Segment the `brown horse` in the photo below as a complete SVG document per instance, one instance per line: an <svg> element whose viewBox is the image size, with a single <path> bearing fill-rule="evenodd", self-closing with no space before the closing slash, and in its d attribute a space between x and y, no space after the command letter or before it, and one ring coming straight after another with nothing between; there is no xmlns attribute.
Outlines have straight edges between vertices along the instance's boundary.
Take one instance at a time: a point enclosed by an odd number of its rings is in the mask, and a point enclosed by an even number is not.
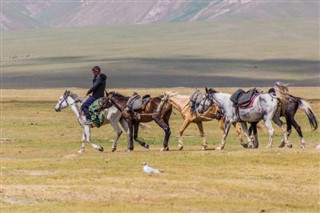
<svg viewBox="0 0 320 213"><path fill-rule="evenodd" d="M202 122L209 121L216 119L216 115L218 108L217 104L213 104L206 112L201 115L199 113L195 112L193 108L189 104L190 100L190 96L180 95L176 93L170 92L165 92L164 97L160 104L160 108L167 103L169 103L180 112L184 120L184 121L179 131L179 147L178 145L179 150L183 150L183 145L182 136L185 130L189 125L191 123L196 123L198 127L202 141L203 150L207 149L208 145L204 136L203 126ZM242 137L241 128L238 124L234 124L237 133L241 144L244 148L246 145L243 141ZM224 119L219 119L219 127L223 134L225 123ZM220 150L224 148L224 144L219 144L221 145L214 149Z"/></svg>
<svg viewBox="0 0 320 213"><path fill-rule="evenodd" d="M100 108L104 108L113 105L121 111L123 116L126 120L128 124L129 130L128 152L134 150L133 139L137 141L140 145L146 148L149 148L149 145L142 141L138 138L138 134L139 126L140 122L147 122L154 121L164 130L165 134L162 151L168 151L169 149L168 144L169 138L171 134L169 123L169 119L171 115L172 111L172 106L170 105L163 109L160 113L156 111L161 101L161 97L154 97L150 99L143 109L136 110L134 111L126 109L128 101L130 97L127 97L115 92L109 92L102 102Z"/></svg>

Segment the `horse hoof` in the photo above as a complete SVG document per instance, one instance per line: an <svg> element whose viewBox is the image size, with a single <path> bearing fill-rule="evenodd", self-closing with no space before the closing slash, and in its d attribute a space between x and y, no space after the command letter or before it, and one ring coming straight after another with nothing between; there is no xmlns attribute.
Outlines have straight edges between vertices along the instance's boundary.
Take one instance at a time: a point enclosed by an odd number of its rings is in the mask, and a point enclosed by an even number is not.
<svg viewBox="0 0 320 213"><path fill-rule="evenodd" d="M248 144L241 144L243 148L248 148Z"/></svg>
<svg viewBox="0 0 320 213"><path fill-rule="evenodd" d="M301 148L304 149L305 148L305 144L301 144Z"/></svg>
<svg viewBox="0 0 320 213"><path fill-rule="evenodd" d="M144 148L149 149L149 144L145 144L144 147Z"/></svg>
<svg viewBox="0 0 320 213"><path fill-rule="evenodd" d="M207 149L207 146L203 146L202 149L204 151L208 150Z"/></svg>
<svg viewBox="0 0 320 213"><path fill-rule="evenodd" d="M279 148L283 148L285 146L285 142L283 141L279 146Z"/></svg>
<svg viewBox="0 0 320 213"><path fill-rule="evenodd" d="M288 144L287 146L288 148L292 148L294 146L292 144Z"/></svg>
<svg viewBox="0 0 320 213"><path fill-rule="evenodd" d="M101 146L98 150L98 151L103 152L104 152L104 148L102 147Z"/></svg>
<svg viewBox="0 0 320 213"><path fill-rule="evenodd" d="M183 150L184 147L182 146L180 146L178 147L179 151Z"/></svg>
<svg viewBox="0 0 320 213"><path fill-rule="evenodd" d="M116 151L116 148L112 148L111 151L114 152Z"/></svg>
<svg viewBox="0 0 320 213"><path fill-rule="evenodd" d="M221 147L217 147L214 149L220 151L224 148Z"/></svg>
<svg viewBox="0 0 320 213"><path fill-rule="evenodd" d="M160 150L161 151L169 151L169 147L165 147Z"/></svg>
<svg viewBox="0 0 320 213"><path fill-rule="evenodd" d="M132 149L128 149L127 152L132 152L134 150Z"/></svg>

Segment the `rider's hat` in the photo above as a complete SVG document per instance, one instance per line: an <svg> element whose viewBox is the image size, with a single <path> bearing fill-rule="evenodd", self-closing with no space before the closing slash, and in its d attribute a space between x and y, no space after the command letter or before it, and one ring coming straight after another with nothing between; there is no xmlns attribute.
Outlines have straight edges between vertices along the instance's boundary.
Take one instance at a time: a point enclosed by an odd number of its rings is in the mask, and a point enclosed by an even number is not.
<svg viewBox="0 0 320 213"><path fill-rule="evenodd" d="M99 66L95 66L91 69L94 71L99 71L100 73L101 70Z"/></svg>

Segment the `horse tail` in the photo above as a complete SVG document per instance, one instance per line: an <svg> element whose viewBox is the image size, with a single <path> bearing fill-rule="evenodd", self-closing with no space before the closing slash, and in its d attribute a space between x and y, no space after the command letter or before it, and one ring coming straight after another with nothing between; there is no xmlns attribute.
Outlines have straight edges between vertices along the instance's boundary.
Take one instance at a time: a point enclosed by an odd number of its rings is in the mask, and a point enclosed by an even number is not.
<svg viewBox="0 0 320 213"><path fill-rule="evenodd" d="M312 108L311 108L309 103L305 100L301 98L297 98L297 101L299 105L299 109L303 110L306 114L308 118L310 124L314 131L315 130L316 130L318 126L318 124L315 113L313 112Z"/></svg>

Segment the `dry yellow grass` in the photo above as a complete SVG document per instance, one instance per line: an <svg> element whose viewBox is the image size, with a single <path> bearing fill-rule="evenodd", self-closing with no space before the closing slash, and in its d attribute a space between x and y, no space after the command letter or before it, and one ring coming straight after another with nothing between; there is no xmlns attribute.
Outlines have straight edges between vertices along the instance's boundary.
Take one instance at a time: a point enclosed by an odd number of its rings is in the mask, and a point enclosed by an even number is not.
<svg viewBox="0 0 320 213"><path fill-rule="evenodd" d="M151 122L149 128L141 129L139 136L150 144L150 149L146 150L135 143L135 152L125 153L127 141L124 135L120 138L117 152L110 153L111 141L116 133L108 126L92 130L93 141L106 149L102 154L87 145L85 155L76 153L80 147L81 130L70 108L56 114L53 107L65 89L45 89L41 90L1 90L1 137L9 140L0 142L1 170L1 198L0 202L1 212L177 212L318 212L320 207L319 184L319 150L315 150L315 145L320 143L320 130L311 132L307 119L303 112L298 111L297 119L303 130L307 144L307 149L299 149L299 140L296 131L291 134L292 149L281 149L277 148L281 138L280 128L276 128L276 133L273 149L266 149L267 132L260 132L260 148L256 150L241 149L234 130L230 131L225 150L220 152L212 150L201 151L200 138L196 125L192 125L186 130L184 140L184 151L177 151L178 142L177 137L182 120L178 112L174 111L170 121L172 134L169 144L171 152L160 152L164 135L163 131ZM318 119L320 115L319 88L290 88L291 94L310 100ZM205 123L204 127L210 149L220 142L221 135L216 121ZM142 94L158 95L168 90L177 91L183 94L190 94L194 88L141 89L134 90ZM150 176L144 173L140 164L145 161L154 167L166 171L162 174ZM127 95L132 94L133 89L111 89ZM237 88L216 88L223 92L232 92ZM72 90L80 95L86 93L84 89L75 88Z"/></svg>

